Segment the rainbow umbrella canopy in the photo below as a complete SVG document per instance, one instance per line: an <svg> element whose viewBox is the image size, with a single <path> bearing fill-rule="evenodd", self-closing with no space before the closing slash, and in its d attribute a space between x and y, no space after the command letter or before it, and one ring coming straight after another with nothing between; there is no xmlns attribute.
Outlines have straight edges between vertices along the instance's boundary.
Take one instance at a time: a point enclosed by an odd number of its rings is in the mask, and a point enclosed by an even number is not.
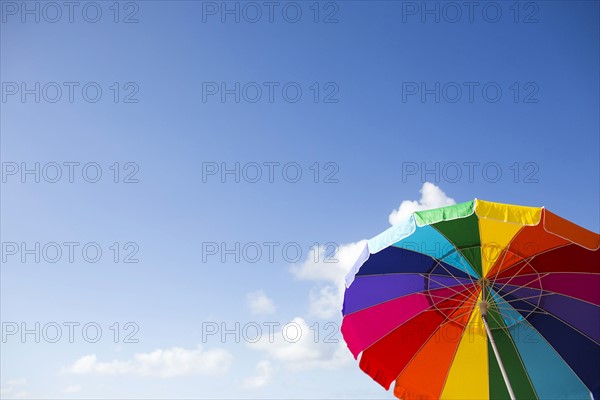
<svg viewBox="0 0 600 400"><path fill-rule="evenodd" d="M568 221L543 208L501 204L477 200L447 207L418 212L369 241L347 278L343 309L342 333L348 347L359 363L361 369L387 390L395 382L394 394L400 399L560 399L600 399L600 236Z"/></svg>

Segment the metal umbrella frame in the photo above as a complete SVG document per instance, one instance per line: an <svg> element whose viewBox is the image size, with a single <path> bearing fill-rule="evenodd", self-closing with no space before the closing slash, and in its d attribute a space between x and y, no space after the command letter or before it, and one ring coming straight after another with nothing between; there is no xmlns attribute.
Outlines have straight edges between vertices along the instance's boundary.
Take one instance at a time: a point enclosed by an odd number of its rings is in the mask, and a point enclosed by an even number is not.
<svg viewBox="0 0 600 400"><path fill-rule="evenodd" d="M370 240L347 278L343 310L342 333L349 349L359 361L360 368L386 389L395 383L394 395L403 399L442 398L456 399L521 398L600 398L600 347L600 236L568 221L541 207L527 207L476 200L434 210L416 212L408 219Z"/></svg>

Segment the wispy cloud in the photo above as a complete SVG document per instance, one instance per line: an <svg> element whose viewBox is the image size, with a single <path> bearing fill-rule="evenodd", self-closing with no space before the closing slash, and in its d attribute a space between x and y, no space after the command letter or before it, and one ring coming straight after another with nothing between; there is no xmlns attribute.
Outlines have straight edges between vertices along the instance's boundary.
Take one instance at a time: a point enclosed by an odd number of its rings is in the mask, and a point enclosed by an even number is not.
<svg viewBox="0 0 600 400"><path fill-rule="evenodd" d="M75 361L71 366L65 370L69 373L83 375L133 375L165 378L190 375L216 375L223 374L229 370L233 357L228 351L219 348L206 350L199 346L195 349L187 349L175 347L167 349L158 349L148 353L136 353L131 360L114 360L105 362L99 361L95 354L86 355Z"/></svg>
<svg viewBox="0 0 600 400"><path fill-rule="evenodd" d="M263 360L258 363L256 367L256 375L252 377L247 378L243 381L242 386L246 389L256 389L264 387L272 381L274 374L274 369L271 364L268 360Z"/></svg>
<svg viewBox="0 0 600 400"><path fill-rule="evenodd" d="M305 370L318 368L323 369L335 369L345 365L352 361L353 359L343 343L326 343L322 340L315 340L315 333L303 318L297 317L278 330L272 337L266 335L260 338L257 342L249 344L250 348L264 351L273 359L283 364L289 370Z"/></svg>
<svg viewBox="0 0 600 400"><path fill-rule="evenodd" d="M63 389L64 393L71 394L77 393L81 391L81 386L77 385L69 385L71 386L67 386L64 390Z"/></svg>
<svg viewBox="0 0 600 400"><path fill-rule="evenodd" d="M26 398L31 396L28 392L24 390L27 385L27 380L23 378L13 379L5 381L0 389L0 398L5 399L21 399Z"/></svg>
<svg viewBox="0 0 600 400"><path fill-rule="evenodd" d="M314 247L304 262L291 266L290 270L297 279L314 281L320 283L312 288L309 294L309 316L321 319L328 319L340 316L345 287L344 278L354 265L365 246L366 240L339 245L334 255L328 254L328 249L324 246ZM413 212L450 205L456 204L455 200L447 196L439 187L426 181L421 188L421 199L417 201L407 200L402 201L398 209L392 210L388 218L389 222L393 225L404 219L408 218Z"/></svg>
<svg viewBox="0 0 600 400"><path fill-rule="evenodd" d="M362 241L340 245L334 255L326 253L329 249L323 246L317 248L313 248L310 256L303 262L297 265L292 265L291 270L292 274L298 279L318 282L319 284L311 289L309 296L309 315L316 318L325 319L340 316L344 290L344 279L346 275L350 270L364 247L366 241Z"/></svg>
<svg viewBox="0 0 600 400"><path fill-rule="evenodd" d="M263 315L274 314L276 310L273 300L268 297L262 290L260 290L255 292L249 293L247 297L248 301L248 306L252 314L259 315Z"/></svg>
<svg viewBox="0 0 600 400"><path fill-rule="evenodd" d="M307 258L302 263L290 265L290 271L296 279L315 282L309 293L308 316L322 320L341 320L341 311L345 289L345 276L351 270L366 246L366 239L351 243L340 244L334 254L325 246L314 247ZM295 370L316 369L337 369L355 362L342 339L337 343L327 343L322 340L315 340L314 332L303 317L296 317L289 322L288 336L280 329L272 338L265 336L255 343L248 344L251 348L264 351L273 361L280 363L287 369ZM392 211L388 218L391 225L410 216L411 212L455 204L454 200L446 195L438 186L428 182L421 187L421 199L417 201L406 200L401 202L400 207ZM302 335L297 338L293 335L297 330Z"/></svg>

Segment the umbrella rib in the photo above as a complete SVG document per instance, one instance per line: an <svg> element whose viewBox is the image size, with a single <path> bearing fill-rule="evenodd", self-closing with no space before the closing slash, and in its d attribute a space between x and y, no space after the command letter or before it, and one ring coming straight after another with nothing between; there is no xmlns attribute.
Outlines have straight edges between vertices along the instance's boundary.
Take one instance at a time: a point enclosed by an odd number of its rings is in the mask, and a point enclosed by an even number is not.
<svg viewBox="0 0 600 400"><path fill-rule="evenodd" d="M472 266L467 262L463 262L463 261L467 261L462 254L461 254L459 249L454 245L453 246L454 250L451 252L447 254L442 258L440 260L444 261L443 260L448 258L453 254L460 256L459 259L462 267L470 267L472 271L476 272L474 267ZM467 274L468 278L472 280L473 282L473 275L465 271L462 272L464 272ZM452 264L448 263L446 263L450 265Z"/></svg>
<svg viewBox="0 0 600 400"><path fill-rule="evenodd" d="M488 294L492 303L492 308L495 308L498 314L502 321L498 321L494 315L494 313L487 313L487 315L491 315L491 316L501 329L503 329L508 335L509 333L508 328L504 322L503 319L504 317L498 307L498 303L495 300L490 290Z"/></svg>
<svg viewBox="0 0 600 400"><path fill-rule="evenodd" d="M441 261L436 260L436 263L442 267L447 272L456 280L457 280L457 277L451 272L443 265ZM467 275L472 284L476 284L471 277L470 274L467 273ZM470 291L467 287L463 285L464 289L470 292L470 294L475 294L475 292Z"/></svg>
<svg viewBox="0 0 600 400"><path fill-rule="evenodd" d="M421 275L419 276L430 275L444 277L448 277L448 275L444 275L419 271L415 271L413 272L401 272L379 273L374 273L370 274L356 275L356 278L359 279L365 277L379 276L398 275ZM465 278L457 278L460 279L467 279Z"/></svg>
<svg viewBox="0 0 600 400"><path fill-rule="evenodd" d="M420 294L424 296L426 295L432 297L437 297L445 299L449 298L446 296L440 296L433 294L430 290L426 289L424 290L412 293L406 294L400 296L387 299L378 303L370 305L364 308L350 312L344 315L345 316L351 315L386 303L410 296ZM458 294L465 295L461 292L455 292ZM427 277L422 274L418 274L425 278ZM451 286L446 288L451 289ZM460 286L459 284L455 286ZM436 288L432 290L437 290ZM453 297L457 295L453 295ZM448 276L443 276L446 277Z"/></svg>
<svg viewBox="0 0 600 400"><path fill-rule="evenodd" d="M447 315L446 318L431 334L424 342L419 349L412 357L398 374L394 380L396 381L404 372L408 367L417 355L421 350L441 328L449 323L455 323L456 321L451 319ZM461 317L465 315L473 312L473 309L469 309L469 310L461 314L457 317ZM463 307L466 302L467 301L463 301L461 306L450 308L457 310ZM464 336L464 331L466 330L466 326L461 325L463 329L460 337ZM457 350L460 343L460 339L457 345ZM456 350L454 354L456 354Z"/></svg>
<svg viewBox="0 0 600 400"><path fill-rule="evenodd" d="M500 307L499 303L493 299L492 295L493 305L496 309L500 317L504 320L508 316L505 316L501 310L502 309L509 311L512 310L517 311L517 314L522 318L521 320L525 320L525 316L524 318L513 306L509 305L507 306L509 307ZM505 324L499 324L500 326L504 325L504 330L507 334L507 335L511 336L509 329L509 327ZM493 292L500 297L505 303L507 301L495 291ZM515 322L516 324L519 320L517 320L513 318L509 318ZM495 318L492 313L492 318L496 319ZM498 322L497 319L496 322Z"/></svg>
<svg viewBox="0 0 600 400"><path fill-rule="evenodd" d="M542 296L555 295L554 293L544 293L535 296L519 297L512 300L504 300L508 303L519 301L527 300L532 299L541 298Z"/></svg>
<svg viewBox="0 0 600 400"><path fill-rule="evenodd" d="M524 302L533 306L535 310L525 310L514 308L516 310L520 312L525 312L529 314L534 313L542 314L543 315L547 315L555 319L569 328L593 342L599 344L596 340L592 338L588 335L566 321L560 318L556 315L530 303L529 301L523 300Z"/></svg>
<svg viewBox="0 0 600 400"><path fill-rule="evenodd" d="M448 258L451 254L455 253L461 255L461 262L464 257L459 253L460 251L454 242L449 239L445 234L438 229L434 227L433 227L441 236L447 240L449 244L451 244L454 250L447 254L439 260L442 260ZM476 275L478 273L477 272L474 267L467 262L467 264ZM462 271L467 273L468 277L472 280L470 272Z"/></svg>
<svg viewBox="0 0 600 400"><path fill-rule="evenodd" d="M434 276L442 278L448 278L448 275L433 274L427 273L421 273L420 275L424 277ZM452 278L454 278L458 284L460 284L464 285L463 281L467 280L465 278L461 278L453 275L448 271L448 273L450 273ZM470 279L470 283L466 283L468 284L473 283L472 279L471 281ZM451 285L454 286L459 286L457 285ZM439 283L441 282L436 282Z"/></svg>
<svg viewBox="0 0 600 400"><path fill-rule="evenodd" d="M533 288L547 293L542 295L554 294L565 297L582 302L596 306L600 306L600 304L597 304L591 301L573 296L563 293L555 291L549 290L543 287L543 283L542 280L553 273L547 272L539 275L540 284L541 288ZM514 286L518 288L504 295L512 294L513 292L522 288L526 288L526 284L522 287L518 287L519 285L513 284L508 285L508 282L507 283L508 286ZM599 275L594 273L580 273L587 275ZM493 285L500 285L502 282L495 281ZM523 277L535 274L528 274L526 275L520 275L517 277ZM512 278L502 278L505 279L513 279ZM569 273L568 271L564 273Z"/></svg>
<svg viewBox="0 0 600 400"><path fill-rule="evenodd" d="M525 303L530 305L535 308L532 310L515 309L520 312L525 312L529 314L536 313L550 316L581 335L595 343L600 344L596 340L592 338L587 334L563 319L553 313L547 311L543 308L537 306L526 300L521 300Z"/></svg>
<svg viewBox="0 0 600 400"><path fill-rule="evenodd" d="M439 394L441 396L448 382L449 377L452 364L453 364L460 347L460 345L467 329L466 330L466 325L465 325L459 339L457 344L452 355L452 360L451 358L450 366L447 371L445 375L444 382L443 382L441 390ZM474 310L475 309L471 309L468 313L471 314ZM468 321L467 324L468 326Z"/></svg>
<svg viewBox="0 0 600 400"><path fill-rule="evenodd" d="M455 308L456 306L446 308L442 307L437 307L437 305L436 304L432 304L432 308L433 307L437 310L450 309L454 307ZM457 299L453 301L460 301L462 300L467 301L465 300L469 298L472 296L466 296L461 299ZM443 301L448 300L448 297L444 297L446 298L439 298L443 300L441 301L440 302L440 303ZM477 303L473 303L471 304L475 304Z"/></svg>
<svg viewBox="0 0 600 400"><path fill-rule="evenodd" d="M429 296L446 300L450 298L450 297L454 297L457 295L447 296L442 296L434 294L429 294ZM456 292L457 294L462 296L465 298L471 297L473 295L465 295L464 292Z"/></svg>
<svg viewBox="0 0 600 400"><path fill-rule="evenodd" d="M561 245L547 249L538 253L526 257L522 257L520 256L522 260L518 262L524 262L527 264L529 264L531 260L540 255L560 249L564 247L570 246L574 244L572 243L567 243L562 245ZM515 268L517 263L516 263L501 271L505 272L513 268ZM516 274L511 275L515 277L518 273Z"/></svg>
<svg viewBox="0 0 600 400"><path fill-rule="evenodd" d="M361 351L362 352L366 351L367 350L378 343L389 335L390 333L413 320L419 316L427 312L432 311L436 311L436 308L428 307L429 308L420 311L402 324L392 330L381 337ZM445 321L449 319L445 316ZM453 309L458 307L452 307Z"/></svg>
<svg viewBox="0 0 600 400"><path fill-rule="evenodd" d="M473 310L468 310L470 311L463 312L453 317L447 317L447 319L444 323L444 324L449 322L452 323L457 323L457 320L461 317L468 314L472 313ZM460 324L462 326L465 328L469 325L468 323L464 325Z"/></svg>
<svg viewBox="0 0 600 400"><path fill-rule="evenodd" d="M359 347L367 346L356 355L367 355L366 362L379 353L388 351L387 346L397 346L389 335L397 330L393 338L399 338L402 333L418 325L424 325L433 318L436 323L421 330L411 347L420 349L412 354L407 354L401 364L392 369L401 369L395 379L397 386L409 382L420 362L416 355L424 351L438 353L434 341L445 328L456 330L454 335L459 341L443 353L450 363L446 371L440 371L440 379L446 374L439 393L440 397L446 388L454 363L463 341L467 344L467 330L478 337L482 334L492 346L510 395L513 400L515 397L489 325L487 316L495 329L502 329L496 331L501 344L508 340L512 346L504 349L506 358L510 353L510 348L514 349L535 397L537 393L517 346L516 336L520 326L531 327L549 346L584 385L579 376L541 332L545 332L552 337L547 327L552 327L551 320L542 315L549 315L565 326L554 323L554 329L567 333L569 328L595 343L600 344L569 322L573 319L568 309L559 308L557 316L551 312L554 296L563 296L563 302L569 302L568 298L585 303L600 307L590 301L595 301L593 286L600 274L591 272L582 272L595 278L574 277L569 281L558 275L545 280L553 271L548 270L564 268L564 263L551 261L548 266L543 262L547 259L556 259L563 254L569 255L572 244L580 244L546 229L546 210L542 207L538 223L531 223L529 215L507 220L497 220L517 225L511 228L512 233L517 230L503 245L496 245L484 254L484 243L459 247L461 240L450 241L449 236L454 238L454 228L448 231L449 237L427 217L422 220L423 225L439 233L441 238L435 240L441 243L444 238L451 247L436 251L436 256L429 256L433 261L426 261L413 264L410 260L399 265L383 265L383 269L410 269L422 271L406 272L374 273L366 276L415 274L415 285L411 285L411 290L423 289L418 296L426 302L410 313L417 312L399 324L390 324L392 331L382 330L383 336L370 339ZM395 381L387 381L394 376L382 365L375 366L366 373L389 385ZM482 266L470 257L472 251L479 248L482 256L489 256L490 269L484 274ZM477 199L472 203L470 215L474 215L481 219L488 215L477 216ZM596 332L588 328L587 324L579 324L575 318L573 323L580 325L592 335ZM594 270L593 265L585 264L573 268ZM413 229L406 237L415 233L416 212L412 217ZM387 337L387 341L370 352L368 350ZM461 219L468 209L463 206L458 214ZM551 233L565 240L548 240ZM481 310L481 321L473 314L475 310ZM589 308L589 314L595 315L600 309ZM442 220L459 218L444 214ZM531 226L540 226L542 230L527 230ZM405 287L404 278L398 277L401 286ZM545 282L553 291L542 288ZM572 296L585 296L589 301ZM568 294L563 294L555 290L565 290ZM567 274L580 272L563 271ZM372 339L376 339L373 343L368 344ZM464 229L461 224L457 229ZM432 238L425 236L423 240ZM451 270L457 271L456 276Z"/></svg>
<svg viewBox="0 0 600 400"><path fill-rule="evenodd" d="M587 300L579 298L566 294L554 291L549 290L542 287L543 288L533 288L533 289L542 291L543 292L540 296L556 295L568 298L585 303L598 307L600 307L600 304L597 304ZM512 301L516 301L520 299L525 299L523 298L519 298L516 300L510 300ZM530 298L535 298L538 296L533 296ZM513 286L515 285L510 285Z"/></svg>
<svg viewBox="0 0 600 400"><path fill-rule="evenodd" d="M510 284L513 286L526 286L534 282L535 281L540 279L548 275L548 273L544 273L542 274L530 274L526 277L532 276L533 278L532 280L524 284ZM508 282L500 282L497 284L502 284L502 283L506 284ZM509 281L511 280L516 276L511 276L510 280ZM494 285L497 281L493 281ZM522 277L520 274L518 277Z"/></svg>
<svg viewBox="0 0 600 400"><path fill-rule="evenodd" d="M468 291L467 287L461 282L459 282L460 285L456 285L448 286L445 285L440 282L434 280L428 277L426 278L430 280L430 281L432 280L436 283L441 284L443 288L449 289L454 291L457 293L462 294L462 292L459 292L454 289L453 288L453 287L462 286L466 290ZM458 280L456 281L458 282ZM433 290L435 290L434 288Z"/></svg>
<svg viewBox="0 0 600 400"><path fill-rule="evenodd" d="M527 262L523 264L517 273L517 274L511 276L511 278L505 283L504 284L499 290L502 290L505 286L509 284L511 280L515 278L521 270L525 268L528 264L529 266L529 262Z"/></svg>
<svg viewBox="0 0 600 400"><path fill-rule="evenodd" d="M504 248L505 249L504 253L503 262L498 265L497 262L494 264L498 266L496 272L495 281L499 273L511 269L518 263L512 264L507 268L503 270L501 267L504 262L506 258L506 254L511 253L522 259L520 261L525 261L545 252L560 248L565 246L569 244L573 244L573 242L566 244L557 246L543 251L526 257L520 255L510 250L512 245L517 239L522 232L527 226L523 226L509 241ZM544 229L544 231L549 232ZM539 221L542 222L542 220Z"/></svg>
<svg viewBox="0 0 600 400"><path fill-rule="evenodd" d="M499 264L494 277L494 281L497 279L498 275L501 271L501 266L506 260L506 258L509 253L514 254L520 258L524 258L515 253L511 251L510 250L510 246L511 246L513 242L522 231L524 228L523 226L510 240L510 241L505 247L503 253L502 262Z"/></svg>
<svg viewBox="0 0 600 400"><path fill-rule="evenodd" d="M526 309L518 308L511 306L508 307L504 306L500 306L497 308L510 311L515 310L520 312L531 313L536 313L541 314L548 315L549 313L542 309L536 306L532 306L535 308L531 309Z"/></svg>
<svg viewBox="0 0 600 400"><path fill-rule="evenodd" d="M530 273L526 274L518 275L519 278L526 278L530 276L539 276L543 278L550 274L549 272L537 273ZM494 280L494 282L498 282L498 284L502 283L507 280L509 280L513 278L512 274L510 277L501 277L498 279Z"/></svg>
<svg viewBox="0 0 600 400"><path fill-rule="evenodd" d="M541 273L543 274L535 273L537 274L516 275L512 276L509 278L502 278L499 280L494 280L491 284L498 285L508 285L513 278L516 277L525 277L534 276L533 280L524 284L519 284L511 283L510 286L518 286L525 287L531 283L532 283L537 280L540 280L544 278L550 274L551 273ZM506 282L500 282L498 281L503 281L505 280L508 279L508 281Z"/></svg>
<svg viewBox="0 0 600 400"><path fill-rule="evenodd" d="M472 280L474 279L469 275L469 278L472 284L477 285L477 281L476 280Z"/></svg>
<svg viewBox="0 0 600 400"><path fill-rule="evenodd" d="M520 290L526 288L542 290L544 289L540 288L528 287L529 284L532 283L537 280L540 280L540 286L541 284L541 277L539 277L534 279L526 284L522 285L518 285L514 284L515 285L510 285L508 286L513 286L517 287L517 288L505 294L505 296L509 295L513 293L518 290ZM505 283L499 290L501 290L509 284ZM493 283L494 287L497 284Z"/></svg>
<svg viewBox="0 0 600 400"><path fill-rule="evenodd" d="M566 271L547 271L532 273L530 273L518 275L518 277L526 277L530 275L540 275L545 276L555 274L567 274L580 275L578 274L585 275L600 275L600 273L596 272L571 271L570 271L564 270ZM509 277L501 277L495 281L502 281L513 278L511 277L513 276Z"/></svg>
<svg viewBox="0 0 600 400"><path fill-rule="evenodd" d="M588 387L581 379L578 374L574 371L572 366L566 361L561 353L559 353L542 332L539 331L531 322L524 318L522 322L525 326L527 326L533 330L542 340L546 342L547 346L565 365L579 381L583 387ZM519 354L520 357L520 351Z"/></svg>
<svg viewBox="0 0 600 400"><path fill-rule="evenodd" d="M438 308L434 308L434 310L438 311L447 310L456 310L456 309L461 307L462 305L460 306L455 306ZM470 301L466 301L462 304L471 306L472 304L473 306L477 303L476 302Z"/></svg>

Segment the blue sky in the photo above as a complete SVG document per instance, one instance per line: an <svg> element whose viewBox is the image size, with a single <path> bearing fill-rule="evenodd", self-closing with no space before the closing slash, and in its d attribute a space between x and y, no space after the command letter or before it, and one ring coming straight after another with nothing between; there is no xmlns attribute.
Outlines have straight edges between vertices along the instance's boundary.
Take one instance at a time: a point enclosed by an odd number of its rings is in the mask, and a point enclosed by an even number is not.
<svg viewBox="0 0 600 400"><path fill-rule="evenodd" d="M60 4L61 18L54 24L55 10L45 2L27 2L40 10L39 23L16 2L2 1L0 35L2 191L0 232L2 237L1 302L3 333L11 327L62 326L64 336L56 343L17 334L2 338L1 375L2 397L67 398L111 397L252 398L391 398L359 370L341 343L324 343L328 321L339 325L339 284L357 243L390 227L388 217L404 200L440 202L450 197L457 202L478 199L541 206L598 233L599 220L599 2L481 2L469 21L468 6L460 1L461 18L446 3L389 1L275 2L271 21L263 3L227 2L240 16L223 12L223 2L165 1L120 2L116 24L114 2L97 2L102 14L94 24L95 7L79 2L69 23L69 10ZM278 322L274 342L236 343L234 335L202 337L212 323L234 329L249 323ZM222 243L230 248L259 245L263 253L256 263L241 255L238 263L231 254L221 261ZM315 262L311 246L339 245L335 263ZM291 321L303 330L302 340L295 344L282 340L281 326ZM98 343L89 343L78 330L87 323L96 323L104 332ZM87 243L97 243L103 254L97 263L85 261L80 250ZM59 243L63 255L57 263L48 262L41 249L49 243ZM202 176L213 165L233 169L240 165L240 183L233 174ZM138 327L137 343L123 343L127 321ZM97 183L87 183L80 171L89 162L88 181L98 167L103 174ZM40 263L31 254L22 262L23 243L31 249L40 243ZM280 251L285 246L303 251L295 263ZM79 242L73 263L68 261L66 242ZM70 344L64 322L80 323ZM33 169L40 164L40 183L32 174L21 176L22 167ZM267 258L265 242L277 242L273 260ZM57 163L63 176L55 184L50 181ZM435 185L428 197L420 191L427 180ZM74 181L69 183L67 162L74 162ZM261 167L262 179L252 184L256 164ZM217 255L202 254L213 243L218 244ZM255 4L261 8L261 19L252 20ZM97 86L103 90L98 102L91 102ZM122 262L133 251L137 263ZM314 341L314 324L319 323L319 340ZM221 84L233 92L221 98ZM118 321L120 336L115 344L113 334ZM273 182L268 181L269 164L274 168ZM33 92L22 97L23 84ZM297 169L303 176L293 182Z"/></svg>

